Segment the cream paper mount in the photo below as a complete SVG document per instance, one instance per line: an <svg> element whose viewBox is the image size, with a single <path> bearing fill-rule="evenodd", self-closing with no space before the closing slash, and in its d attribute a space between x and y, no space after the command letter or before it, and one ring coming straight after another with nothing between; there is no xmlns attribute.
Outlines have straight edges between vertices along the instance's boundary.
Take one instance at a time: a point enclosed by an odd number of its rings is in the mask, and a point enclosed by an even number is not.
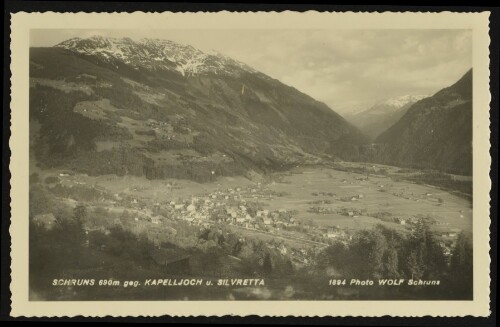
<svg viewBox="0 0 500 327"><path fill-rule="evenodd" d="M86 316L257 316L456 317L489 315L490 256L489 55L489 12L466 13L364 12L283 12L83 13L11 13L11 202L12 316L41 317ZM354 107L367 109L371 98L355 90L365 90L372 98L387 96L391 108L410 106L394 124L406 132L398 134L391 127L374 142L367 141L362 121L369 113L355 115ZM345 141L337 133L345 133L355 141ZM410 128L404 121L415 120Z"/></svg>

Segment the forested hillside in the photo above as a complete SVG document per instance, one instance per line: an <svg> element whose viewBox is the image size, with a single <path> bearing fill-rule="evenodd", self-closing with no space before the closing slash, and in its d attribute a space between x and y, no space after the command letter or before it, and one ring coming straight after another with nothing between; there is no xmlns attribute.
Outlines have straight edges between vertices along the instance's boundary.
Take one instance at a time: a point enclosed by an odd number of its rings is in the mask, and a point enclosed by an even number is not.
<svg viewBox="0 0 500 327"><path fill-rule="evenodd" d="M398 122L378 137L375 141L379 147L375 160L384 163L400 166L441 170L454 173L472 175L472 70L470 70L457 82L453 85L440 91L433 96L422 100L413 105Z"/></svg>
<svg viewBox="0 0 500 327"><path fill-rule="evenodd" d="M43 167L64 167L94 175L110 173L144 175L150 178L185 178L204 181L223 175L243 174L251 170L259 171L278 170L302 163L316 162L319 157L329 156L333 158L350 159L358 146L366 141L359 131L328 107L304 94L242 64L237 64L226 57L204 55L202 63L193 68L184 64L183 68L169 69L172 64L168 59L163 66L152 66L143 62L144 58L134 61L120 57L108 60L94 53L83 53L71 48L56 47L52 48L32 48L30 54L30 119L40 123L39 135L33 145L39 165ZM169 49L161 51L188 51L183 48ZM85 43L85 49L94 45L90 41ZM78 47L77 41L71 46Z"/></svg>

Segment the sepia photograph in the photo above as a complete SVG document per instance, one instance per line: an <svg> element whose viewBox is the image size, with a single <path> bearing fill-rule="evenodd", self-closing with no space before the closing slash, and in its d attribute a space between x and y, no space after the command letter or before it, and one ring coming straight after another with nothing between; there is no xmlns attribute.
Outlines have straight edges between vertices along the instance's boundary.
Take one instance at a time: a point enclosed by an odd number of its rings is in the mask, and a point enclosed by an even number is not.
<svg viewBox="0 0 500 327"><path fill-rule="evenodd" d="M470 299L472 295L472 103L471 32L466 30L354 30L332 34L327 31L182 31L32 30L30 39L30 295L33 300L137 299L305 299L324 300L347 299ZM160 283L161 287L133 287L114 290L121 280ZM89 287L95 279L109 280L110 289ZM191 287L200 280L229 287L209 288ZM400 282L408 285L388 289L386 285Z"/></svg>
<svg viewBox="0 0 500 327"><path fill-rule="evenodd" d="M30 44L24 65L30 90L23 94L28 102L26 152L29 182L27 210L27 220L27 294L29 302L156 301L276 302L437 301L463 302L477 300L474 277L481 254L475 246L477 219L489 224L489 216L476 215L476 142L483 137L475 132L477 110L488 119L487 107L475 106L476 67L474 63L475 40L473 27L428 28L349 26L337 30L313 25L309 28L205 28L169 28L160 26L106 28L73 26L53 28L47 23L47 28L33 27L27 31Z"/></svg>

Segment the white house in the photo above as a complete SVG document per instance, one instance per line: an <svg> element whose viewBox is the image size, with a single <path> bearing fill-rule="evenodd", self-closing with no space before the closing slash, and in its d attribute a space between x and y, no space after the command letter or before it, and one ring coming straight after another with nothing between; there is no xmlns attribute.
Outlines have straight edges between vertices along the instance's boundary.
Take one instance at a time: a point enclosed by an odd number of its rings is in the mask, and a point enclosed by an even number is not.
<svg viewBox="0 0 500 327"><path fill-rule="evenodd" d="M53 228L56 222L56 220L55 216L51 213L47 214L40 214L33 217L33 222L42 226L46 228L46 229L50 229Z"/></svg>

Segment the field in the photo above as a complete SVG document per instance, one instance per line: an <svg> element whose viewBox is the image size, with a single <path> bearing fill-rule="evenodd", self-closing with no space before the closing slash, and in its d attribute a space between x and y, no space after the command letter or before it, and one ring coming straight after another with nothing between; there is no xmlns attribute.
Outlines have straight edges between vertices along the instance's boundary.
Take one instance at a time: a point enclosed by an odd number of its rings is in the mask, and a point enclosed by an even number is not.
<svg viewBox="0 0 500 327"><path fill-rule="evenodd" d="M472 210L470 201L431 186L421 185L405 181L393 181L390 177L370 175L367 179L365 175L324 168L293 169L281 182L272 184L268 187L278 192L287 192L286 196L267 201L271 208L284 208L298 210L298 218L305 220L311 220L318 225L331 226L337 226L343 229L363 229L379 223L389 224L390 227L404 229L404 225L387 222L383 222L379 219L363 215L350 217L337 214L319 214L307 212L311 202L321 200L330 200L332 204L321 205L333 208L366 209L367 213L388 212L393 216L403 218L420 215L433 217L436 221L433 228L440 231L449 230L461 230L470 231L472 227ZM354 201L341 201L339 198L361 196L363 197ZM321 193L334 193L333 197Z"/></svg>
<svg viewBox="0 0 500 327"><path fill-rule="evenodd" d="M91 187L110 194L136 198L150 205L172 201L180 201L222 190L253 187L261 184L279 196L262 197L257 200L268 210L293 210L295 219L311 224L319 228L333 228L353 232L357 230L370 228L377 223L403 231L411 230L409 221L415 217L427 217L433 220L432 228L436 231L445 232L472 231L472 209L470 200L428 185L424 185L402 180L394 180L387 176L373 174L367 175L319 167L308 168L296 168L288 172L275 174L267 178L258 175L252 180L242 177L221 177L216 182L206 183L198 183L186 180L149 180L143 177L107 175L99 176L89 176L82 174L61 174L56 170L37 170L43 180L48 176L58 176L60 184L70 188L74 185ZM312 207L321 207L327 211L322 213L312 212ZM249 194L242 194L242 199L249 201L256 200ZM114 211L123 207L115 205L109 204L109 208ZM246 234L256 235L256 233L242 230ZM267 239L273 235L260 235ZM105 202L98 205L108 206Z"/></svg>

